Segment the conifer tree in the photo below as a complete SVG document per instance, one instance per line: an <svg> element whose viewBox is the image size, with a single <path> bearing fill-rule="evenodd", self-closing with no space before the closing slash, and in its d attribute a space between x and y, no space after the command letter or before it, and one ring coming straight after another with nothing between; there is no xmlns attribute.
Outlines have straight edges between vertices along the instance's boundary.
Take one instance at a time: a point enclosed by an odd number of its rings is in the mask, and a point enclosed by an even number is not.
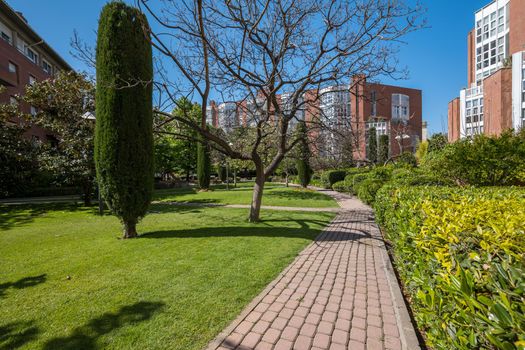
<svg viewBox="0 0 525 350"><path fill-rule="evenodd" d="M210 186L211 160L210 162L210 151L208 142L204 139L202 137L199 143L198 141L197 148L197 174L198 178L199 186L201 190L208 190Z"/></svg>
<svg viewBox="0 0 525 350"><path fill-rule="evenodd" d="M148 26L145 16L137 9L129 6L122 2L111 2L104 6L99 21L96 57L97 78L96 97L96 116L95 157L97 174L103 197L112 211L122 222L124 229L124 238L137 237L136 224L146 213L150 203L153 189L153 165L152 76L152 52L151 45L145 35L144 28Z"/></svg>
<svg viewBox="0 0 525 350"><path fill-rule="evenodd" d="M297 146L297 169L299 181L302 187L305 188L309 185L310 181L311 181L312 171L310 164L310 160L311 154L308 143L308 138L306 125L304 121L300 121L297 125L297 132L301 140Z"/></svg>

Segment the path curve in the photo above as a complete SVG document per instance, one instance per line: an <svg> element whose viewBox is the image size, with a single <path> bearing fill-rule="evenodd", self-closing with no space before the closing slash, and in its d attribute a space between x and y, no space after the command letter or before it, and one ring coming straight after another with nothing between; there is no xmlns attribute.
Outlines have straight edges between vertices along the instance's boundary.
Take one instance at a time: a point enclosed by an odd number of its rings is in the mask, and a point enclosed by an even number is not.
<svg viewBox="0 0 525 350"><path fill-rule="evenodd" d="M332 196L340 204L339 214L310 245L306 247L290 265L256 297L232 323L208 345L207 350L255 350L327 350L350 349L415 350L420 348L419 344L377 224L375 223L372 209L354 197L336 192L323 190L325 194Z"/></svg>

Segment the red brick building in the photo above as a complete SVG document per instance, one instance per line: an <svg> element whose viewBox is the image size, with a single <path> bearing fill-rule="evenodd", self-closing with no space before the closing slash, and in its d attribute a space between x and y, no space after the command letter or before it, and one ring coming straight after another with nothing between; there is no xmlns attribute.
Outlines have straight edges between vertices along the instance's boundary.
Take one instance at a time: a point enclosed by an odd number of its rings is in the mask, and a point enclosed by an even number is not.
<svg viewBox="0 0 525 350"><path fill-rule="evenodd" d="M7 4L4 0L0 0L0 84L6 88L4 92L0 94L0 103L17 103L15 96L24 94L26 86L36 81L44 80L61 70L71 70L70 66L32 29L22 14L18 13ZM26 134L29 137L41 140L46 140L53 137L44 130L33 125ZM34 108L24 103L20 103L19 108L24 112L29 114L35 112Z"/></svg>
<svg viewBox="0 0 525 350"><path fill-rule="evenodd" d="M460 97L456 98L449 102L448 113L448 135L449 141L454 141L460 138L482 133L490 135L499 135L502 131L512 128L517 130L525 127L525 0L494 0L475 13L475 28L467 34L468 64L468 72L467 76L468 88L461 90Z"/></svg>
<svg viewBox="0 0 525 350"><path fill-rule="evenodd" d="M335 157L341 148L342 137L353 137L354 160L368 160L367 145L370 136L368 130L372 127L376 127L376 137L388 134L390 143L390 152L392 156L398 155L403 151L409 151L414 152L422 137L422 94L420 90L368 82L363 77L356 77L350 85L338 86L331 86L318 90L311 90L304 93L299 103L303 105L290 124L290 129L294 128L294 123L298 120L305 120L311 127L310 137L313 141L315 153L323 157ZM264 104L263 98L254 102L229 102L218 104L212 100L207 110L208 123L227 132L235 127L253 125L253 120L250 115L256 116L259 111L256 107ZM286 102L290 93L285 93L278 96L284 111L286 111ZM316 127L317 122L320 126Z"/></svg>

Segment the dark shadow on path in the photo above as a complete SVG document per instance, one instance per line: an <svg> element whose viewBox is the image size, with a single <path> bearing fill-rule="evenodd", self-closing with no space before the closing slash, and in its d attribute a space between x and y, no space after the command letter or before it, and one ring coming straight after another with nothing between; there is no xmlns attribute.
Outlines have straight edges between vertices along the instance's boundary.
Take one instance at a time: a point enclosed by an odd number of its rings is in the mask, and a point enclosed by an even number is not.
<svg viewBox="0 0 525 350"><path fill-rule="evenodd" d="M40 330L36 327L32 321L28 322L15 322L9 323L5 325L0 326L0 350L10 350L19 348L28 343L36 339Z"/></svg>
<svg viewBox="0 0 525 350"><path fill-rule="evenodd" d="M98 338L119 328L127 325L131 325L148 320L166 304L159 302L139 302L134 304L122 307L115 313L106 313L101 316L90 321L86 324L75 329L70 336L52 339L46 343L43 349L48 350L54 350L58 349L67 350L93 350L101 348L97 343Z"/></svg>
<svg viewBox="0 0 525 350"><path fill-rule="evenodd" d="M40 274L42 275L26 277L14 282L8 282L0 284L0 298L4 295L6 290L10 288L19 289L23 289L28 287L32 287L45 282L47 278L47 274Z"/></svg>

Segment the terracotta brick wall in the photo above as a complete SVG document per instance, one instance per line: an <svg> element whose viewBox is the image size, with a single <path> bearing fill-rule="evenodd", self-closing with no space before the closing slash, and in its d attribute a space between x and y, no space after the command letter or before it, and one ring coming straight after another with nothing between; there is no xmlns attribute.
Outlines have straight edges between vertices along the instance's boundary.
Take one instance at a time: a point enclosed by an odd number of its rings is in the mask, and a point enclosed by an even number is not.
<svg viewBox="0 0 525 350"><path fill-rule="evenodd" d="M449 142L454 142L460 138L460 98L456 98L449 102L448 107L448 138Z"/></svg>
<svg viewBox="0 0 525 350"><path fill-rule="evenodd" d="M29 78L31 74L38 82L47 79L51 76L44 72L42 68L35 64L4 40L0 40L0 84L6 87L6 91L0 94L0 103L10 103L10 96L19 95L24 95L26 86L29 84ZM35 136L45 141L49 132L41 128L32 125L25 135L29 138ZM25 113L30 113L30 106L25 103L20 103L20 109ZM14 63L17 67L17 73L8 73L9 62Z"/></svg>
<svg viewBox="0 0 525 350"><path fill-rule="evenodd" d="M498 135L503 131L512 127L512 70L508 68L503 68L488 77L484 81L484 133L490 135Z"/></svg>
<svg viewBox="0 0 525 350"><path fill-rule="evenodd" d="M509 44L510 54L511 55L517 52L525 50L525 0L510 0L510 27L511 29L509 33L510 45Z"/></svg>

